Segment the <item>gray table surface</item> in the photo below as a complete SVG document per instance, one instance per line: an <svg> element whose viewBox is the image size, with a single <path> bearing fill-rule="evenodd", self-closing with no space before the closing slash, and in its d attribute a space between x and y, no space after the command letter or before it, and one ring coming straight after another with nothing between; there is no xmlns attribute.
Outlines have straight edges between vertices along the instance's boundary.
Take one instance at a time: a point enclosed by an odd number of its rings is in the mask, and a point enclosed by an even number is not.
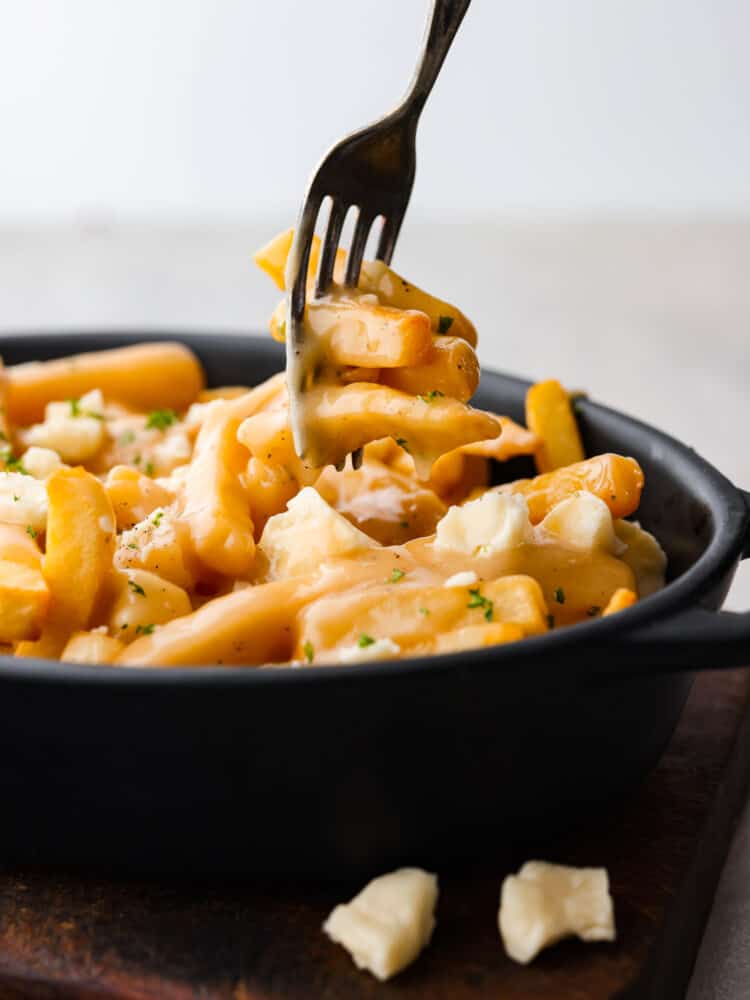
<svg viewBox="0 0 750 1000"><path fill-rule="evenodd" d="M458 303L478 324L482 364L534 377L559 377L568 387L584 388L594 397L651 422L689 443L739 485L750 488L750 406L750 223L620 223L406 225L395 263L408 277ZM228 226L147 226L87 225L34 228L0 228L0 331L118 327L181 328L239 332L263 328L279 294L251 263L251 252L285 223ZM719 888L689 992L689 1000L746 1000L750 994L750 804L741 822ZM726 605L735 611L750 608L750 566L742 567Z"/></svg>

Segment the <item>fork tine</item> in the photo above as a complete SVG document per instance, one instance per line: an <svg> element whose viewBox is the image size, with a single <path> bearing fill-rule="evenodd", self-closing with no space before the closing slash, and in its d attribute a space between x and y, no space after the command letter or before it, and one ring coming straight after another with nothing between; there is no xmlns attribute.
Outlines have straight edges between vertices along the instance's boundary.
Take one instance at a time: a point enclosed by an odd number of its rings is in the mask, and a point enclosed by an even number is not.
<svg viewBox="0 0 750 1000"><path fill-rule="evenodd" d="M343 225L346 215L346 209L343 203L333 198L331 206L326 233L321 254L315 292L316 296L324 295L332 282L337 251Z"/></svg>
<svg viewBox="0 0 750 1000"><path fill-rule="evenodd" d="M345 282L349 286L357 286L363 257L370 229L374 220L374 215L360 208L360 212L348 255Z"/></svg>
<svg viewBox="0 0 750 1000"><path fill-rule="evenodd" d="M390 264L405 212L406 211L402 210L396 215L392 215L385 219L381 231L376 254L376 258Z"/></svg>

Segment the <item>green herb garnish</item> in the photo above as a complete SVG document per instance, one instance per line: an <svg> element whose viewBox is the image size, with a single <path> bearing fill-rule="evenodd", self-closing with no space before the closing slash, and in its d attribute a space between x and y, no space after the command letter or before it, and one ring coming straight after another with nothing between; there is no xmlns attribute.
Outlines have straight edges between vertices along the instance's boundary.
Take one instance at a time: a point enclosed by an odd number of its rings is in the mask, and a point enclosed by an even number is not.
<svg viewBox="0 0 750 1000"><path fill-rule="evenodd" d="M375 643L376 640L372 637L364 633L359 636L358 642L358 646L361 648L365 648Z"/></svg>
<svg viewBox="0 0 750 1000"><path fill-rule="evenodd" d="M586 613L590 617L594 617L600 614L601 610L601 606L592 606L588 608Z"/></svg>
<svg viewBox="0 0 750 1000"><path fill-rule="evenodd" d="M437 398L445 396L443 392L439 390L434 389L425 394L419 395L417 397L426 403L430 403Z"/></svg>
<svg viewBox="0 0 750 1000"><path fill-rule="evenodd" d="M479 588L469 588L470 600L466 608L484 608L484 616L487 621L491 621L493 617L494 602L482 595Z"/></svg>
<svg viewBox="0 0 750 1000"><path fill-rule="evenodd" d="M308 663L312 663L314 658L314 649L312 644L309 640L304 642L303 646L303 650L305 658Z"/></svg>
<svg viewBox="0 0 750 1000"><path fill-rule="evenodd" d="M557 587L554 591L553 595L556 602L562 605L565 603L565 593L562 587Z"/></svg>
<svg viewBox="0 0 750 1000"><path fill-rule="evenodd" d="M68 400L70 408L70 417L77 417L81 416L80 402L78 398L72 398Z"/></svg>
<svg viewBox="0 0 750 1000"><path fill-rule="evenodd" d="M38 532L31 525L27 525L26 530L27 534L34 540L37 536Z"/></svg>
<svg viewBox="0 0 750 1000"><path fill-rule="evenodd" d="M132 592L140 596L146 596L143 588L137 582L132 579L128 579L128 584Z"/></svg>
<svg viewBox="0 0 750 1000"><path fill-rule="evenodd" d="M118 440L118 444L122 447L132 444L136 438L136 434L132 429L128 429L119 436Z"/></svg>
<svg viewBox="0 0 750 1000"><path fill-rule="evenodd" d="M164 510L159 510L153 515L152 522L155 526L159 526L160 523L164 515Z"/></svg>
<svg viewBox="0 0 750 1000"><path fill-rule="evenodd" d="M150 635L154 632L155 626L154 624L141 625L137 625L135 630L136 634Z"/></svg>
<svg viewBox="0 0 750 1000"><path fill-rule="evenodd" d="M410 453L410 451L407 439L400 437L395 439L396 444L403 449L408 453Z"/></svg>
<svg viewBox="0 0 750 1000"><path fill-rule="evenodd" d="M419 609L419 613L424 616L426 616L430 615L430 611L428 608L424 607L420 607Z"/></svg>
<svg viewBox="0 0 750 1000"><path fill-rule="evenodd" d="M5 467L5 472L16 472L23 475L31 475L26 468L25 468L21 459L16 457L11 453L6 453L4 457Z"/></svg>
<svg viewBox="0 0 750 1000"><path fill-rule="evenodd" d="M394 568L386 582L391 583L397 583L406 575L404 571L399 568Z"/></svg>
<svg viewBox="0 0 750 1000"><path fill-rule="evenodd" d="M438 334L446 334L453 324L454 321L453 317L441 315L439 318L438 327Z"/></svg>
<svg viewBox="0 0 750 1000"><path fill-rule="evenodd" d="M163 431L178 421L178 417L174 410L166 408L154 410L149 413L146 424L147 429L155 428Z"/></svg>
<svg viewBox="0 0 750 1000"><path fill-rule="evenodd" d="M149 476L153 476L155 469L154 465L151 461L147 461L144 468L145 473Z"/></svg>
<svg viewBox="0 0 750 1000"><path fill-rule="evenodd" d="M555 617L551 614L547 614L547 622L548 628L553 629L555 628Z"/></svg>

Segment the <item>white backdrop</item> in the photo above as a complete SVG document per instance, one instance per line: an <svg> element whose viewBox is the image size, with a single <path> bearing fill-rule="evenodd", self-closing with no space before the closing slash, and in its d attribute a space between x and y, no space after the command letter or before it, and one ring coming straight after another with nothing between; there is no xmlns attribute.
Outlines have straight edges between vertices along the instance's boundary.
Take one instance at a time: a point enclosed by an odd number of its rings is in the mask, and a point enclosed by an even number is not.
<svg viewBox="0 0 750 1000"><path fill-rule="evenodd" d="M427 3L419 0L0 0L0 221L148 219L237 220L292 217L310 168L329 142L387 109L400 94L410 75ZM738 0L474 0L424 118L412 219L520 216L734 215L750 210L750 1Z"/></svg>

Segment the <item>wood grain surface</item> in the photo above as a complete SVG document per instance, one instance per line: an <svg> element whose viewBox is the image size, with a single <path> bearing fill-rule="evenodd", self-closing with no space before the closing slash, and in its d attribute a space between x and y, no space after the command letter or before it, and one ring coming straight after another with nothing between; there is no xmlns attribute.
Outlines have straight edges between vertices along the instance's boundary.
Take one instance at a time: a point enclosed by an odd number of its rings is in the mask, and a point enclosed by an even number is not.
<svg viewBox="0 0 750 1000"><path fill-rule="evenodd" d="M734 823L747 792L750 728L745 712L750 672L735 671L699 676L671 745L657 768L634 797L602 817L587 819L563 842L500 848L496 857L471 871L442 872L437 928L430 946L413 966L386 985L356 970L343 950L326 940L319 927L332 906L353 894L360 886L319 886L193 880L188 872L181 881L125 880L104 873L33 870L4 871L0 875L0 999L77 997L127 1000L340 1000L418 997L457 1000L498 997L507 1000L595 1000L617 996L662 999L683 996ZM554 946L527 969L513 964L503 953L496 924L499 889L504 874L543 851L544 859L609 867L618 927L617 944L584 945L574 941Z"/></svg>

